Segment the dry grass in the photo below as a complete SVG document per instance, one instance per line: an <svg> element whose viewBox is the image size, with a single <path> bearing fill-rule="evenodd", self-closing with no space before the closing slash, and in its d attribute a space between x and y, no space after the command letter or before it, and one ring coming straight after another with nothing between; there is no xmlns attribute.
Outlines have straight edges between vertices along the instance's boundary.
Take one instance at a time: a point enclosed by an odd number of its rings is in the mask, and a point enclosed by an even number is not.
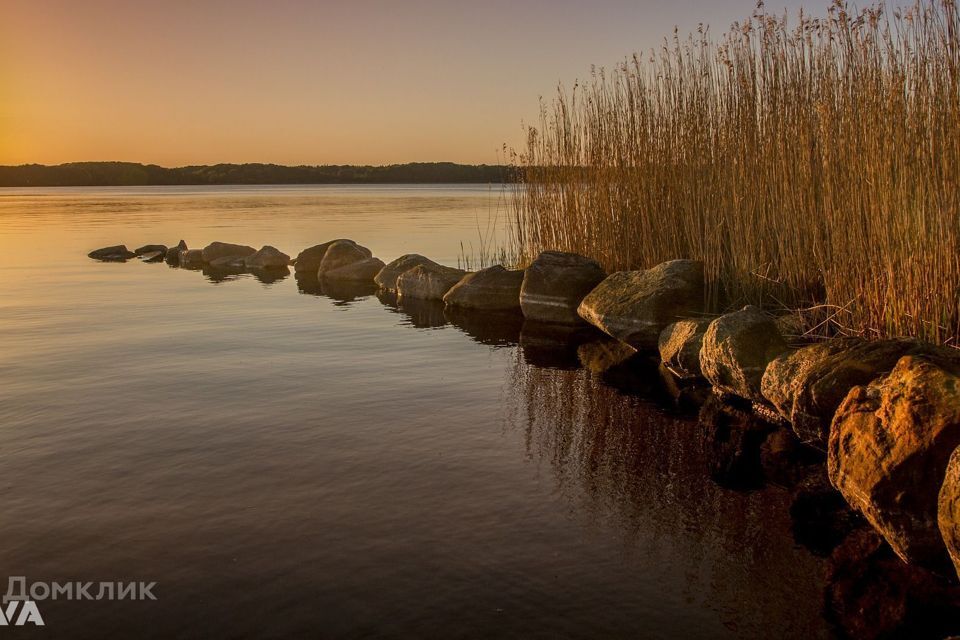
<svg viewBox="0 0 960 640"><path fill-rule="evenodd" d="M707 303L714 311L750 303L773 307L817 307L820 329L867 335L917 335L936 342L957 342L960 329L960 32L956 0L922 0L903 14L875 7L856 14L837 1L824 18L801 15L792 21L758 10L715 43L705 29L686 39L675 36L658 51L631 59L610 72L596 71L588 83L560 90L554 102L542 106L540 126L529 130L528 147L515 158L525 181L514 202L518 246L527 257L545 249L571 250L598 258L610 270L644 268L667 259L686 257L704 260L710 283Z"/></svg>

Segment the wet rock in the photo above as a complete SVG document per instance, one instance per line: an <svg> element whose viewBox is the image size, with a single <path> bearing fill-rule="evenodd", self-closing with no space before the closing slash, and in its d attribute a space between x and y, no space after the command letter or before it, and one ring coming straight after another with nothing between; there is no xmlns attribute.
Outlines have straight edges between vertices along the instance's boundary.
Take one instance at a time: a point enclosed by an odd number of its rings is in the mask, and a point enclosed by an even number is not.
<svg viewBox="0 0 960 640"><path fill-rule="evenodd" d="M701 377L700 358L700 352L704 335L710 324L710 318L701 320L682 320L669 325L659 334L658 347L662 361L676 374L680 377Z"/></svg>
<svg viewBox="0 0 960 640"><path fill-rule="evenodd" d="M171 265L179 265L181 253L188 250L187 243L182 239L177 246L168 248L165 257L165 261Z"/></svg>
<svg viewBox="0 0 960 640"><path fill-rule="evenodd" d="M144 253L139 256L143 262L151 263L162 262L165 257L165 252L150 252Z"/></svg>
<svg viewBox="0 0 960 640"><path fill-rule="evenodd" d="M246 267L256 269L287 268L290 263L290 256L271 246L264 246L259 250L243 259Z"/></svg>
<svg viewBox="0 0 960 640"><path fill-rule="evenodd" d="M327 249L317 271L318 277L323 278L327 273L348 265L368 259L372 257L370 250L355 243L352 241L347 240L332 242Z"/></svg>
<svg viewBox="0 0 960 640"><path fill-rule="evenodd" d="M124 245L115 245L117 246L106 247L95 250L87 254L89 258L102 261L113 262L123 262L131 258L136 257L134 253L129 251Z"/></svg>
<svg viewBox="0 0 960 640"><path fill-rule="evenodd" d="M375 276L382 270L384 264L379 258L366 258L323 273L323 278L328 281L344 281L369 283L373 284Z"/></svg>
<svg viewBox="0 0 960 640"><path fill-rule="evenodd" d="M524 316L533 321L576 325L584 322L577 312L579 305L590 291L606 278L606 274L600 265L595 260L571 253L550 251L541 253L525 271L520 293L520 303Z"/></svg>
<svg viewBox="0 0 960 640"><path fill-rule="evenodd" d="M711 395L700 411L698 425L704 435L705 442L711 452L711 477L721 486L742 490L758 488L763 485L764 477L760 454L762 445L771 431L771 425L756 418L747 407L739 407L723 401L717 395Z"/></svg>
<svg viewBox="0 0 960 640"><path fill-rule="evenodd" d="M960 596L956 587L952 587L930 572L904 564L895 556L877 533L868 529L861 529L852 533L833 553L828 564L825 597L826 614L847 637L861 639L894 638L942 638L960 632Z"/></svg>
<svg viewBox="0 0 960 640"><path fill-rule="evenodd" d="M433 266L440 266L439 264L430 259L418 254L405 254L385 265L381 272L376 276L375 281L378 286L388 291L397 292L397 280L402 274L418 266L424 265Z"/></svg>
<svg viewBox="0 0 960 640"><path fill-rule="evenodd" d="M135 256L142 257L146 254L159 253L165 256L168 248L164 245L156 244L149 244L140 247L134 250Z"/></svg>
<svg viewBox="0 0 960 640"><path fill-rule="evenodd" d="M899 359L906 355L921 355L932 361L956 367L958 354L953 350L906 339L867 341L857 338L837 338L784 353L769 364L762 379L761 389L764 396L792 426L800 439L824 448L828 440L830 424L837 409L851 388L868 383L891 370Z"/></svg>
<svg viewBox="0 0 960 640"><path fill-rule="evenodd" d="M202 250L198 249L188 249L181 252L179 256L179 263L182 268L198 268L202 267L204 263Z"/></svg>
<svg viewBox="0 0 960 640"><path fill-rule="evenodd" d="M702 262L687 260L673 260L644 271L625 271L612 274L595 287L579 305L578 314L584 319L609 335L625 342L638 349L657 349L660 334L666 326L678 320L702 314L704 302L704 276Z"/></svg>
<svg viewBox="0 0 960 640"><path fill-rule="evenodd" d="M667 396L672 400L672 407L682 411L697 410L708 401L712 393L709 385L701 384L699 380L694 378L678 378L672 370L660 363L658 370L662 387Z"/></svg>
<svg viewBox="0 0 960 640"><path fill-rule="evenodd" d="M257 252L254 248L249 246L219 242L213 242L205 247L202 251L203 261L209 264L224 258L243 258Z"/></svg>
<svg viewBox="0 0 960 640"><path fill-rule="evenodd" d="M205 261L209 266L215 269L219 268L223 269L242 270L245 266L245 258L238 256L225 256L216 258L211 261Z"/></svg>
<svg viewBox="0 0 960 640"><path fill-rule="evenodd" d="M765 478L768 482L788 488L794 487L809 477L813 467L818 468L827 487L836 492L829 483L826 472L825 459L823 453L803 444L788 427L777 427L769 435L761 446L760 456Z"/></svg>
<svg viewBox="0 0 960 640"><path fill-rule="evenodd" d="M809 466L800 466L799 470L807 474L797 485L790 508L793 535L796 542L809 550L816 555L826 557L854 530L868 526L864 519L856 512L850 508L843 496L830 484L825 465L817 464Z"/></svg>
<svg viewBox="0 0 960 640"><path fill-rule="evenodd" d="M448 306L487 310L520 310L519 294L523 279L523 272L518 270L507 270L500 264L466 275L448 291L443 300Z"/></svg>
<svg viewBox="0 0 960 640"><path fill-rule="evenodd" d="M333 244L339 242L348 242L356 244L354 241L347 239L336 239L310 247L300 252L296 257L294 266L297 273L304 272L308 272L315 275L319 269L321 263L329 247Z"/></svg>
<svg viewBox="0 0 960 640"><path fill-rule="evenodd" d="M719 391L758 402L765 401L761 391L761 381L768 363L787 350L788 346L780 334L772 318L755 307L747 306L743 310L724 315L711 322L704 336L700 353L700 367L705 378Z"/></svg>
<svg viewBox="0 0 960 640"><path fill-rule="evenodd" d="M604 338L595 340L582 344L578 348L578 359L585 368L594 373L601 374L609 369L622 363L637 354L637 350L627 344L611 338Z"/></svg>
<svg viewBox="0 0 960 640"><path fill-rule="evenodd" d="M409 299L411 298L442 301L447 292L465 276L466 272L460 269L434 264L420 264L400 274L395 280L396 291L403 297Z"/></svg>
<svg viewBox="0 0 960 640"><path fill-rule="evenodd" d="M938 508L938 525L949 555L955 567L958 577L960 577L960 448L956 448L951 457L939 495Z"/></svg>
<svg viewBox="0 0 960 640"><path fill-rule="evenodd" d="M948 567L947 550L937 524L937 501L951 454L960 444L960 378L914 355L900 358L890 375L865 386L854 387L839 408L832 424L828 450L828 469L831 481L853 507L862 513L904 561L937 570Z"/></svg>

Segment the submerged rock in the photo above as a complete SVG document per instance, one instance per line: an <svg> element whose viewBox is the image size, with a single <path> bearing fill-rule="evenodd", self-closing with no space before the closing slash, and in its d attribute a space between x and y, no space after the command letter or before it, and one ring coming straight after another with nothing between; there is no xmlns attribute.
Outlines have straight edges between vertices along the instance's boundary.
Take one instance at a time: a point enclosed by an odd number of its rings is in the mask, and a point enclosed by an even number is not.
<svg viewBox="0 0 960 640"><path fill-rule="evenodd" d="M402 273L395 281L396 289L399 295L405 298L411 298L442 301L447 292L465 276L466 272L460 269L433 264L421 264Z"/></svg>
<svg viewBox="0 0 960 640"><path fill-rule="evenodd" d="M339 281L360 282L373 284L374 278L379 271L383 268L384 264L379 258L367 258L324 272L322 277L328 281Z"/></svg>
<svg viewBox="0 0 960 640"><path fill-rule="evenodd" d="M149 244L140 247L134 250L134 254L138 257L142 257L146 254L159 253L165 256L168 248L164 245L156 244Z"/></svg>
<svg viewBox="0 0 960 640"><path fill-rule="evenodd" d="M703 263L691 260L673 260L644 271L624 271L611 274L593 289L579 305L578 314L584 319L609 335L625 342L638 349L657 349L660 334L666 326L678 320L702 314L704 302L704 284Z"/></svg>
<svg viewBox="0 0 960 640"><path fill-rule="evenodd" d="M828 564L825 603L827 617L834 621L847 637L860 639L897 638L943 638L960 632L960 596L956 587L952 587L930 572L903 564L875 532L862 528L849 535L833 553Z"/></svg>
<svg viewBox="0 0 960 640"><path fill-rule="evenodd" d="M952 361L957 362L958 355L952 350L908 339L896 339L865 341L859 338L839 338L807 346L781 355L770 363L763 376L761 387L763 396L775 407L780 415L791 423L794 430L803 441L825 447L829 438L829 428L835 412L852 387L869 383L881 375L889 372L900 358L906 355L921 355L933 361L948 364Z"/></svg>
<svg viewBox="0 0 960 640"><path fill-rule="evenodd" d="M700 364L700 353L704 335L711 322L708 318L700 320L682 320L668 325L661 333L659 337L658 346L662 361L675 373L681 377L698 377L702 375Z"/></svg>
<svg viewBox="0 0 960 640"><path fill-rule="evenodd" d="M317 270L318 277L323 278L327 273L354 263L371 258L372 254L370 250L355 243L355 242L348 240L332 242L327 249L323 257Z"/></svg>
<svg viewBox="0 0 960 640"><path fill-rule="evenodd" d="M938 508L938 524L949 555L955 567L958 577L960 577L960 446L952 454L939 495Z"/></svg>
<svg viewBox="0 0 960 640"><path fill-rule="evenodd" d="M106 247L95 250L87 254L89 258L102 261L115 262L123 262L131 258L135 257L135 254L127 249L125 245L115 245L117 246Z"/></svg>
<svg viewBox="0 0 960 640"><path fill-rule="evenodd" d="M853 507L862 513L904 561L937 570L948 566L947 550L937 523L938 498L951 454L960 444L960 378L918 357L908 356L901 359L889 375L866 386L854 387L839 408L832 424L828 450L828 469L831 481Z"/></svg>
<svg viewBox="0 0 960 640"><path fill-rule="evenodd" d="M398 288L398 278L404 273L420 265L440 267L439 264L419 254L405 254L385 265L381 272L376 276L375 281L377 285L387 291L397 292Z"/></svg>
<svg viewBox="0 0 960 640"><path fill-rule="evenodd" d="M202 257L204 262L211 264L215 261L221 260L225 258L241 259L257 252L254 248L249 246L219 242L213 242L205 247L202 251Z"/></svg>
<svg viewBox="0 0 960 640"><path fill-rule="evenodd" d="M761 381L767 365L775 358L787 350L788 346L782 337L773 319L756 307L748 306L742 310L724 315L711 322L703 338L700 354L700 365L703 376L719 391L759 402L765 401L761 391Z"/></svg>
<svg viewBox="0 0 960 640"><path fill-rule="evenodd" d="M264 246L259 250L243 259L246 267L258 269L269 269L273 268L277 269L289 267L290 261L290 256L271 246Z"/></svg>
<svg viewBox="0 0 960 640"><path fill-rule="evenodd" d="M523 279L523 271L508 270L499 264L467 275L449 290L443 299L447 305L466 308L489 310L520 310L519 294Z"/></svg>
<svg viewBox="0 0 960 640"><path fill-rule="evenodd" d="M181 253L188 250L187 243L182 239L177 246L168 249L165 256L165 261L171 265L179 265Z"/></svg>
<svg viewBox="0 0 960 640"><path fill-rule="evenodd" d="M606 273L595 260L571 253L548 251L540 254L525 271L520 293L520 303L524 316L533 321L576 325L584 322L576 311L586 295L606 277Z"/></svg>

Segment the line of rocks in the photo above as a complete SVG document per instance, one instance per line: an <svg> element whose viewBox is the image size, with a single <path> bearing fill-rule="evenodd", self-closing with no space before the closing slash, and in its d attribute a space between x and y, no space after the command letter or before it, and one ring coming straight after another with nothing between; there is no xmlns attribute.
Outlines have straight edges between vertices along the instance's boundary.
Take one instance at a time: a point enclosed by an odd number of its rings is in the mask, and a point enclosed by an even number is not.
<svg viewBox="0 0 960 640"><path fill-rule="evenodd" d="M606 273L594 259L563 252L543 252L523 271L496 265L470 273L439 264L420 254L406 254L386 264L353 240L337 239L302 250L294 260L270 246L260 248L216 242L200 250L149 244L130 253L123 245L90 252L91 259L165 261L171 264L272 268L293 266L296 272L323 281L371 284L400 298L441 301L451 310L521 313L526 320L572 330L590 324L617 341L618 346L588 357L624 359L637 352L654 351L681 386L703 380L728 404L742 403L767 420L787 424L802 444L826 451L828 480L904 562L939 575L960 575L960 354L955 350L907 339L871 340L843 338L795 347L782 335L776 318L752 306L716 317L706 316L703 263L690 260L671 260L646 270Z"/></svg>

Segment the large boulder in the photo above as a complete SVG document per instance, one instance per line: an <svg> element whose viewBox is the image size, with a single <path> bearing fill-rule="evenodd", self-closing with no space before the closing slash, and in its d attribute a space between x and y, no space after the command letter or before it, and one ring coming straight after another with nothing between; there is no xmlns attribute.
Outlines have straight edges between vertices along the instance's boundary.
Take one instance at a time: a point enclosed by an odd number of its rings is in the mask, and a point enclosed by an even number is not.
<svg viewBox="0 0 960 640"><path fill-rule="evenodd" d="M899 361L889 375L866 386L854 387L839 408L831 426L828 454L828 470L831 481L851 505L865 516L904 561L940 570L948 564L947 552L937 524L938 497L951 454L960 444L960 378L921 358L907 355Z"/></svg>
<svg viewBox="0 0 960 640"><path fill-rule="evenodd" d="M960 448L956 448L949 461L944 481L939 494L938 515L938 524L949 555L960 578Z"/></svg>
<svg viewBox="0 0 960 640"><path fill-rule="evenodd" d="M357 262L371 258L372 254L369 249L361 246L350 240L342 240L331 243L327 249L323 257L317 270L317 274L318 278L322 278L326 273Z"/></svg>
<svg viewBox="0 0 960 640"><path fill-rule="evenodd" d="M606 273L595 260L571 253L548 251L540 254L525 271L520 293L520 304L525 318L539 322L581 325L584 320L578 315L577 310L584 297L606 277Z"/></svg>
<svg viewBox="0 0 960 640"><path fill-rule="evenodd" d="M140 257L144 256L145 254L160 253L165 256L168 248L164 245L156 244L149 244L140 247L134 250L135 256Z"/></svg>
<svg viewBox="0 0 960 640"><path fill-rule="evenodd" d="M700 366L703 376L719 391L762 403L761 382L766 366L775 358L787 350L788 346L772 318L756 307L748 306L741 310L721 316L710 323L703 338L700 354Z"/></svg>
<svg viewBox="0 0 960 640"><path fill-rule="evenodd" d="M900 358L906 355L920 355L935 362L946 363L957 362L958 354L953 350L908 339L895 339L868 341L857 338L838 338L786 352L771 362L764 373L761 385L762 394L790 424L801 440L822 447L827 445L830 424L837 409L851 388L868 383L891 370Z"/></svg>
<svg viewBox="0 0 960 640"><path fill-rule="evenodd" d="M165 261L171 265L179 265L180 261L180 257L182 253L188 250L187 243L181 239L177 246L168 248L168 249L165 255Z"/></svg>
<svg viewBox="0 0 960 640"><path fill-rule="evenodd" d="M329 246L337 242L353 242L352 240L342 239L336 239L310 247L300 252L295 259L295 272L300 273L307 272L315 275L317 272Z"/></svg>
<svg viewBox="0 0 960 640"><path fill-rule="evenodd" d="M405 254L385 265L381 272L376 276L375 281L381 288L387 291L396 292L398 289L397 281L400 275L418 266L424 265L433 266L440 266L439 264L419 254Z"/></svg>
<svg viewBox="0 0 960 640"><path fill-rule="evenodd" d="M518 310L520 306L519 294L523 279L523 271L506 269L500 264L466 275L443 296L444 301L448 306L488 310Z"/></svg>
<svg viewBox="0 0 960 640"><path fill-rule="evenodd" d="M465 270L434 264L421 264L402 273L395 281L396 290L400 296L407 299L442 300L446 293L466 275Z"/></svg>
<svg viewBox="0 0 960 640"><path fill-rule="evenodd" d="M207 263L212 263L223 258L244 258L249 255L256 253L256 249L250 246L219 242L213 242L205 247L202 251L203 261Z"/></svg>
<svg viewBox="0 0 960 640"><path fill-rule="evenodd" d="M373 283L374 278L380 271L385 264L378 258L366 258L322 273L325 281L334 281L362 283Z"/></svg>
<svg viewBox="0 0 960 640"><path fill-rule="evenodd" d="M661 333L659 337L658 346L662 362L673 372L681 377L701 377L700 354L704 335L711 322L710 318L700 320L682 320L668 325Z"/></svg>
<svg viewBox="0 0 960 640"><path fill-rule="evenodd" d="M703 263L691 260L673 260L644 271L626 271L613 273L595 287L583 300L577 309L580 316L606 333L639 349L657 349L660 332L668 325L680 319L702 314L704 306L704 284Z"/></svg>
<svg viewBox="0 0 960 640"><path fill-rule="evenodd" d="M94 250L87 254L89 258L102 261L113 262L122 262L128 259L135 257L135 254L127 249L125 245L117 245Z"/></svg>
<svg viewBox="0 0 960 640"><path fill-rule="evenodd" d="M285 268L289 266L290 262L290 256L271 246L263 246L260 250L244 258L244 263L246 267L259 269L274 268Z"/></svg>
<svg viewBox="0 0 960 640"><path fill-rule="evenodd" d="M198 249L188 249L181 252L179 256L179 266L186 268L201 268L204 263L202 250Z"/></svg>

